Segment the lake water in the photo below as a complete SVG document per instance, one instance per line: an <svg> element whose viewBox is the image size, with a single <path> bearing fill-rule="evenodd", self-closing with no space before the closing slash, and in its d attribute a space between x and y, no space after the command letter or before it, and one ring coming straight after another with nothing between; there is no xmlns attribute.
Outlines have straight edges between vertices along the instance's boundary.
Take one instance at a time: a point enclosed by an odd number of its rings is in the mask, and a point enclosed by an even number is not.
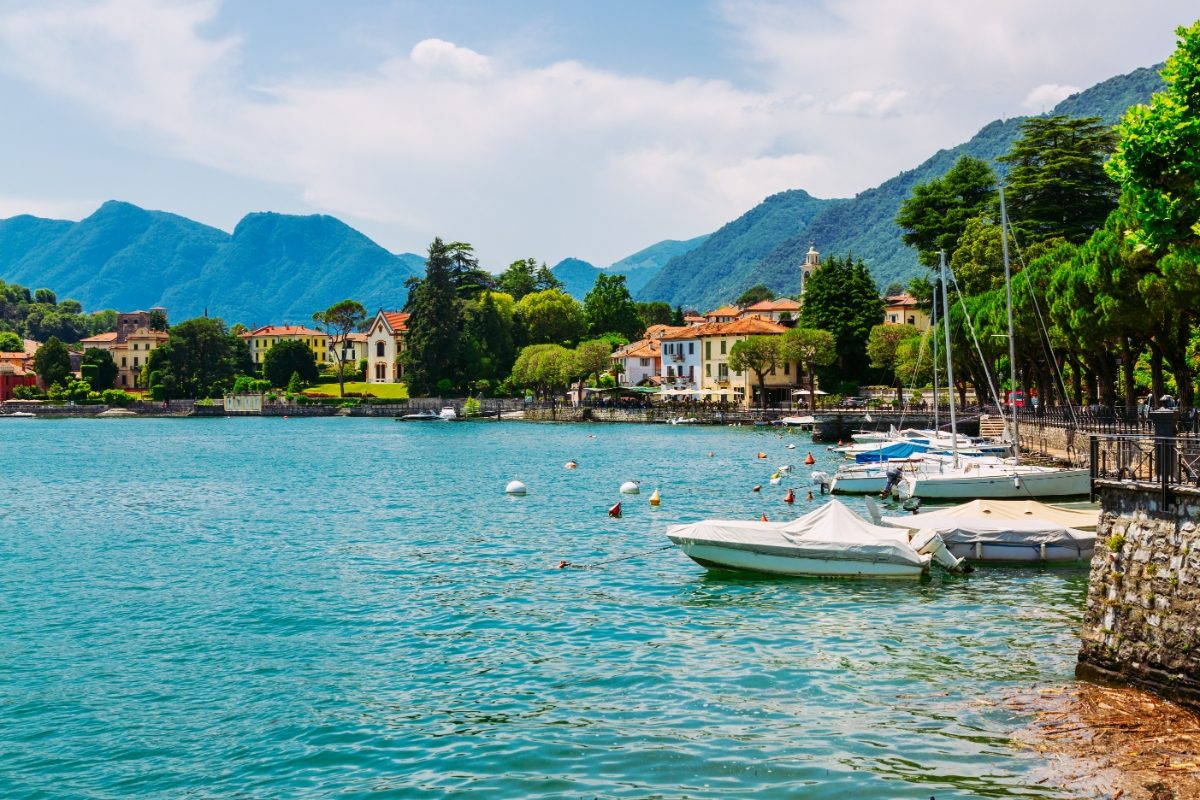
<svg viewBox="0 0 1200 800"><path fill-rule="evenodd" d="M5 491L0 499L0 787L5 798L227 798L620 797L897 798L1056 797L1030 775L1039 759L1010 745L1008 735L1027 721L1002 703L1013 690L1070 680L1086 587L1084 572L994 569L918 582L823 581L709 574L674 548L588 570L552 568L561 559L586 564L660 548L667 523L717 516L785 518L809 509L806 478L796 477L799 501L790 511L767 479L776 464L801 464L810 449L825 467L832 461L804 435L745 428L499 423L395 423L388 419L248 419L0 420ZM640 480L647 493L626 499L622 520L605 516L623 480ZM525 498L506 497L502 488L515 477L530 485ZM662 508L647 505L653 487L663 490Z"/></svg>

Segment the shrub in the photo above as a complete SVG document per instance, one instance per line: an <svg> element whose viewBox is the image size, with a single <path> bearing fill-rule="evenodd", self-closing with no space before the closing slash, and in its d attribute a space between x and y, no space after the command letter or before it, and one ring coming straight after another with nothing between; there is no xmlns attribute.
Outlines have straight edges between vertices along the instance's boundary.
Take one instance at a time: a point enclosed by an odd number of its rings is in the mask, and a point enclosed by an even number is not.
<svg viewBox="0 0 1200 800"><path fill-rule="evenodd" d="M478 416L481 412L481 402L475 397L468 397L465 401L463 406L464 416Z"/></svg>
<svg viewBox="0 0 1200 800"><path fill-rule="evenodd" d="M103 392L101 396L104 403L111 406L125 407L131 404L135 398L131 394L119 389L108 389Z"/></svg>
<svg viewBox="0 0 1200 800"><path fill-rule="evenodd" d="M1115 553L1119 552L1125 544L1126 540L1124 536L1120 534L1115 534L1107 538L1105 543L1109 550Z"/></svg>
<svg viewBox="0 0 1200 800"><path fill-rule="evenodd" d="M35 386L23 385L18 385L13 388L12 393L14 399L23 400L29 400L42 399L46 396Z"/></svg>

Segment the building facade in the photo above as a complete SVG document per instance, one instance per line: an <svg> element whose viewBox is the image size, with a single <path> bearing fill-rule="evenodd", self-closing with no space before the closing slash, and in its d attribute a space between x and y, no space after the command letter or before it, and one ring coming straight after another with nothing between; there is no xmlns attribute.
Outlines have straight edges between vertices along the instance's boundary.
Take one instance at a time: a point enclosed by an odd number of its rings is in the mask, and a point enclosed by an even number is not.
<svg viewBox="0 0 1200 800"><path fill-rule="evenodd" d="M117 330L86 338L80 341L80 347L102 349L108 351L118 369L113 386L122 389L143 389L142 372L148 361L150 352L169 341L169 334L165 331L151 329L152 312L160 312L165 323L166 317L165 309L157 307L150 310L119 313L117 317Z"/></svg>
<svg viewBox="0 0 1200 800"><path fill-rule="evenodd" d="M901 294L887 297L884 300L885 307L883 324L906 324L913 325L920 332L926 331L930 326L930 313L910 294L906 292Z"/></svg>
<svg viewBox="0 0 1200 800"><path fill-rule="evenodd" d="M404 373L401 357L404 353L409 314L397 311L387 311L379 310L366 331L366 358L368 362L366 379L367 383L397 383L403 381Z"/></svg>
<svg viewBox="0 0 1200 800"><path fill-rule="evenodd" d="M326 333L302 326L282 326L266 325L238 335L249 344L251 362L260 370L266 355L270 348L282 341L299 341L309 347L313 354L314 359L318 364L326 362L329 338Z"/></svg>

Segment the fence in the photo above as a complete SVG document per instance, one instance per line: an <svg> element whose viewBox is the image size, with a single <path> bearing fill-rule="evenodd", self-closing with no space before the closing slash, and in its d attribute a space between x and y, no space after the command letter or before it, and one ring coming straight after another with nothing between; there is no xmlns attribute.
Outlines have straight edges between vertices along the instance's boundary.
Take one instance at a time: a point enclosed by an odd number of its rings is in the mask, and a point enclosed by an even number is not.
<svg viewBox="0 0 1200 800"><path fill-rule="evenodd" d="M1094 486L1097 481L1141 484L1143 488L1157 488L1164 505L1181 489L1200 493L1200 439L1190 436L1165 436L1149 437L1130 435L1100 434L1091 436L1090 445L1091 476Z"/></svg>

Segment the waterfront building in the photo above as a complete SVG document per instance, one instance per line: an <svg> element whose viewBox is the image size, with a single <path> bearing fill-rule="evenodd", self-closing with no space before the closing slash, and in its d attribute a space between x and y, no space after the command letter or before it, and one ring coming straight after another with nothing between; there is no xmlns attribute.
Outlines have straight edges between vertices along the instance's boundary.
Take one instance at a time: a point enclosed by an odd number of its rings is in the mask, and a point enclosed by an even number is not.
<svg viewBox="0 0 1200 800"><path fill-rule="evenodd" d="M728 361L733 344L753 336L780 335L788 330L785 326L759 317L748 317L726 323L714 323L698 327L698 331L702 344L702 378L700 388L702 399L712 401L735 401L747 406L759 405L756 399L758 388L757 375L751 371L741 372L730 369ZM790 402L790 390L796 385L796 365L781 362L766 377L767 404L775 405Z"/></svg>
<svg viewBox="0 0 1200 800"><path fill-rule="evenodd" d="M701 369L701 331L710 325L706 323L682 328L674 328L661 333L658 339L660 347L661 361L659 374L664 392L698 392ZM691 398L696 400L696 394L692 394Z"/></svg>
<svg viewBox="0 0 1200 800"><path fill-rule="evenodd" d="M255 366L260 369L270 348L282 341L299 341L309 347L316 363L324 363L327 358L329 336L324 332L301 326L282 325L284 326L266 325L238 335L249 344L250 358Z"/></svg>
<svg viewBox="0 0 1200 800"><path fill-rule="evenodd" d="M379 310L366 331L366 345L368 365L366 379L367 383L397 383L403 381L404 371L400 359L405 351L405 343L409 314L397 311L387 311Z"/></svg>
<svg viewBox="0 0 1200 800"><path fill-rule="evenodd" d="M349 367L356 368L358 363L362 360L367 359L367 333L351 333L346 336L345 341L339 336L333 337L326 355L326 363L336 365L337 361L336 353L340 348L341 354L341 363Z"/></svg>
<svg viewBox="0 0 1200 800"><path fill-rule="evenodd" d="M726 305L704 314L704 321L708 323L724 323L731 322L739 318L742 311L739 307L732 305Z"/></svg>
<svg viewBox="0 0 1200 800"><path fill-rule="evenodd" d="M165 320L165 309L156 306L149 311L141 310L119 313L117 317L117 330L82 339L79 344L83 349L94 348L106 350L114 360L118 370L113 386L123 389L133 389L142 388L141 373L149 358L150 352L168 341L169 333L150 328L152 312L160 312Z"/></svg>
<svg viewBox="0 0 1200 800"><path fill-rule="evenodd" d="M645 338L616 349L611 356L615 366L619 366L618 386L637 386L650 377L659 375L661 368L661 342L656 338Z"/></svg>
<svg viewBox="0 0 1200 800"><path fill-rule="evenodd" d="M37 386L37 378L31 369L27 369L22 365L15 364L4 357L16 354L0 352L0 403L12 398L14 389L19 386Z"/></svg>
<svg viewBox="0 0 1200 800"><path fill-rule="evenodd" d="M897 295L889 296L884 299L885 308L883 325L899 324L906 324L913 325L920 332L926 331L930 326L930 313L910 294L906 292Z"/></svg>

